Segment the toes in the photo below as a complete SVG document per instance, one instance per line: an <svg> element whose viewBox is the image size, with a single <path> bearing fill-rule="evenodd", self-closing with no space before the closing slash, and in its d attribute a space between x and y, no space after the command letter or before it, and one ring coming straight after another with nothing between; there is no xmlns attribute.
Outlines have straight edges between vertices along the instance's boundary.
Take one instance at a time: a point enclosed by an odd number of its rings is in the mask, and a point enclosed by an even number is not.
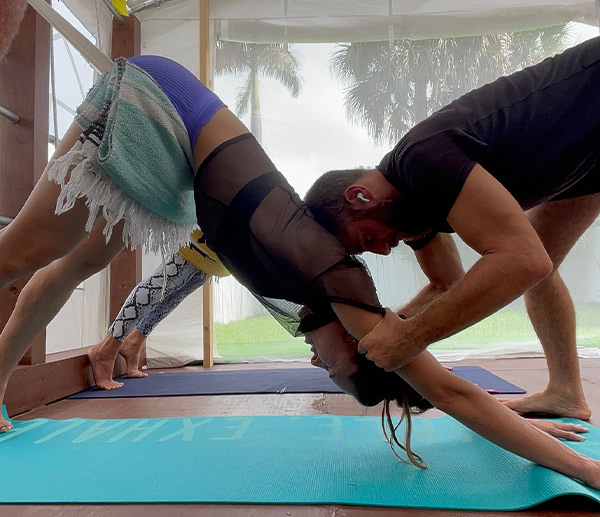
<svg viewBox="0 0 600 517"><path fill-rule="evenodd" d="M97 384L97 388L104 390L109 390L121 388L124 384L119 382L113 381L109 381L111 382L108 382Z"/></svg>
<svg viewBox="0 0 600 517"><path fill-rule="evenodd" d="M144 372L137 370L136 370L129 373L128 372L128 377L133 378L143 378L148 376L148 374Z"/></svg>

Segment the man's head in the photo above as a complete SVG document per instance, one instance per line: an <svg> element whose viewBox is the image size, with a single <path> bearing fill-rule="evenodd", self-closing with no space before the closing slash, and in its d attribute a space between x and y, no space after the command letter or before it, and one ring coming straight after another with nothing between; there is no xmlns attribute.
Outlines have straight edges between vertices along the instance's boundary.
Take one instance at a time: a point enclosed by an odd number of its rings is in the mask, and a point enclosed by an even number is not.
<svg viewBox="0 0 600 517"><path fill-rule="evenodd" d="M316 180L305 196L304 200L318 222L337 237L351 254L359 254L365 251L386 255L396 246L401 239L418 234L424 231L409 201L376 169L331 170Z"/></svg>

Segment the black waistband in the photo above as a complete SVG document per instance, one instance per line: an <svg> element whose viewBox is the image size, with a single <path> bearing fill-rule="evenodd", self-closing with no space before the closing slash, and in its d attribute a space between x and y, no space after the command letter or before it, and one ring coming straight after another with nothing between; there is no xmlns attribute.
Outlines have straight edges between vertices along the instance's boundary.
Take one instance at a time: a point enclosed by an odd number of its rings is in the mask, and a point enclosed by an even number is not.
<svg viewBox="0 0 600 517"><path fill-rule="evenodd" d="M200 174L208 165L213 158L217 155L223 150L233 144L246 139L250 138L254 139L255 138L252 134L248 132L237 136L220 144L208 154L208 155L202 162L196 171L196 175Z"/></svg>

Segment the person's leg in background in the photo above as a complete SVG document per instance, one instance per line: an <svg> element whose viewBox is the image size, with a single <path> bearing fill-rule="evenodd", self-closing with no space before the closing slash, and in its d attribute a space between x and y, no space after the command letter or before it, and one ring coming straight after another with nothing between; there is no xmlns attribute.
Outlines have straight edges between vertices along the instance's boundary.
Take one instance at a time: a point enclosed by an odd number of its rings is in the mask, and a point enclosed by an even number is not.
<svg viewBox="0 0 600 517"><path fill-rule="evenodd" d="M167 261L165 268L167 276L164 299L162 296L164 277L163 265L159 265L149 277L140 282L129 295L122 308L109 329L108 335L90 350L88 355L97 387L101 389L116 389L122 387L123 383L113 380L112 375L115 361L119 353L126 359L128 377L145 377L145 373L139 370L139 362L141 351L147 337L161 321L177 307L185 298L204 284L210 276L194 266L177 252Z"/></svg>

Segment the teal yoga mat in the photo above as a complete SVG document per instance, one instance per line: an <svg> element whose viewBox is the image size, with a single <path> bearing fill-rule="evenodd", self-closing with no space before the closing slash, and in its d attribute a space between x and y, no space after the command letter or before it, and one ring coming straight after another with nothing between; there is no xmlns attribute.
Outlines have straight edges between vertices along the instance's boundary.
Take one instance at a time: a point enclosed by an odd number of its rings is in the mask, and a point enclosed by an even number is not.
<svg viewBox="0 0 600 517"><path fill-rule="evenodd" d="M413 448L424 457L430 468L422 471L397 460L383 439L378 417L310 416L283 416L98 420L72 419L60 421L43 419L14 423L14 430L0 437L0 454L5 465L10 465L10 473L1 477L0 503L240 503L263 504L335 504L475 510L513 510L525 508L558 496L578 494L600 502L600 494L571 479L517 457L483 440L449 417L414 419ZM586 442L570 444L575 450L600 458L600 430L591 426Z"/></svg>

